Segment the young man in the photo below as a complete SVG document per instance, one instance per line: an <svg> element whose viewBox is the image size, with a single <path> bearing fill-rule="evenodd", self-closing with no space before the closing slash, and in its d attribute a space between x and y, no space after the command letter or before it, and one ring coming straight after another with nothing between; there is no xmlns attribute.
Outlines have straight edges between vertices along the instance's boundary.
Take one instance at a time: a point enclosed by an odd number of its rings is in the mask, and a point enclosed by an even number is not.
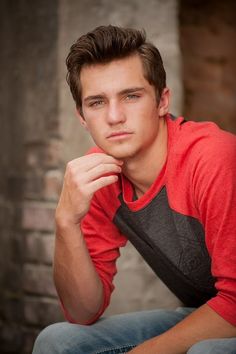
<svg viewBox="0 0 236 354"><path fill-rule="evenodd" d="M102 26L83 36L73 45L67 59L68 80L77 108L81 123L93 137L96 145L87 155L69 162L66 170L63 188L56 212L56 241L54 267L55 283L66 317L70 323L54 324L43 331L37 339L33 353L132 353L179 354L236 353L236 137L221 130L213 123L186 122L182 117L175 118L168 113L169 101L169 91L166 85L165 72L159 52L152 44L146 42L143 32L111 26ZM128 238L152 268L186 306L175 311L157 310L126 314L98 320L108 305L113 286L112 281L116 271L115 262L119 255L119 248L126 244Z"/></svg>

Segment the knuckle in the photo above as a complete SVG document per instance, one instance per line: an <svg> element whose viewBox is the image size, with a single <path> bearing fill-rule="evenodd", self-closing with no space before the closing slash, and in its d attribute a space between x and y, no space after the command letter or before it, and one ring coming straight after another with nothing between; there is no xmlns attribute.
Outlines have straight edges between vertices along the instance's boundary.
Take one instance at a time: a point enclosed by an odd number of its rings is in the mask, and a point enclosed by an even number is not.
<svg viewBox="0 0 236 354"><path fill-rule="evenodd" d="M69 169L73 168L75 162L76 161L72 160L68 162L66 166L67 169Z"/></svg>
<svg viewBox="0 0 236 354"><path fill-rule="evenodd" d="M88 190L83 188L84 189L79 189L80 199L85 201L90 199L90 194Z"/></svg>
<svg viewBox="0 0 236 354"><path fill-rule="evenodd" d="M73 185L77 188L80 184L80 182L77 177L73 172L72 170L71 172L70 178L72 185Z"/></svg>
<svg viewBox="0 0 236 354"><path fill-rule="evenodd" d="M97 162L101 164L104 162L104 154L100 153L97 153L96 156Z"/></svg>
<svg viewBox="0 0 236 354"><path fill-rule="evenodd" d="M106 173L107 172L107 168L105 164L101 164L100 167L100 172L102 173Z"/></svg>
<svg viewBox="0 0 236 354"><path fill-rule="evenodd" d="M99 153L99 155L98 153L99 157L102 162L106 162L112 159L112 157L104 153Z"/></svg>
<svg viewBox="0 0 236 354"><path fill-rule="evenodd" d="M65 176L66 180L71 180L73 183L74 176L73 169L71 167L67 167L66 169Z"/></svg>
<svg viewBox="0 0 236 354"><path fill-rule="evenodd" d="M83 183L83 180L74 179L74 188L77 193L82 197L87 197L89 195L88 190L87 186L86 188L84 181Z"/></svg>
<svg viewBox="0 0 236 354"><path fill-rule="evenodd" d="M74 165L73 161L69 161L66 166L66 174L70 176L71 175L73 174L74 166Z"/></svg>

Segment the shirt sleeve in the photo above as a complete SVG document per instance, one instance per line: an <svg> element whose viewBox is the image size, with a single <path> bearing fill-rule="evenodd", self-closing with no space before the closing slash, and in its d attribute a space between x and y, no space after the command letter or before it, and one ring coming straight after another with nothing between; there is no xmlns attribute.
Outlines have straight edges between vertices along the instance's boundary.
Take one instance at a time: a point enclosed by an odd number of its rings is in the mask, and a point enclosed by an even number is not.
<svg viewBox="0 0 236 354"><path fill-rule="evenodd" d="M88 324L96 321L103 313L109 304L112 291L114 290L113 279L117 272L116 263L117 258L120 256L119 248L125 246L127 239L123 236L102 207L99 202L96 194L95 194L91 203L90 210L84 218L82 222L82 230L90 256L103 285L103 293L104 299L102 307L96 315ZM104 205L105 200L101 201Z"/></svg>
<svg viewBox="0 0 236 354"><path fill-rule="evenodd" d="M195 198L199 211L200 217L205 229L206 245L211 258L211 269L213 277L216 279L215 286L217 290L217 295L206 303L215 311L227 321L236 326L236 137L228 133L221 134L212 145L211 142L203 147L204 157L199 162L195 172Z"/></svg>

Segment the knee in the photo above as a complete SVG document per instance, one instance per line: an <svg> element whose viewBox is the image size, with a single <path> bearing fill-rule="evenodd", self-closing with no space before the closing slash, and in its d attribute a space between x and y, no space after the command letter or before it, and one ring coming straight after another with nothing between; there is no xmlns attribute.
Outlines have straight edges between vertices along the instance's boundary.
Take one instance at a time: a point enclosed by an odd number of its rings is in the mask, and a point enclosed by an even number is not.
<svg viewBox="0 0 236 354"><path fill-rule="evenodd" d="M194 345L188 350L187 354L219 354L223 353L232 354L236 354L236 338L225 338L223 339L210 339L199 342Z"/></svg>
<svg viewBox="0 0 236 354"><path fill-rule="evenodd" d="M48 353L53 354L59 353L61 354L64 352L63 349L63 338L65 334L65 328L67 324L61 323L56 323L58 324L53 324L45 328L38 336L35 341L32 354L44 354Z"/></svg>
<svg viewBox="0 0 236 354"><path fill-rule="evenodd" d="M201 353L208 354L209 352L209 348L211 347L209 341L210 340L205 340L200 342L199 342L193 345L187 352L187 354L203 354Z"/></svg>

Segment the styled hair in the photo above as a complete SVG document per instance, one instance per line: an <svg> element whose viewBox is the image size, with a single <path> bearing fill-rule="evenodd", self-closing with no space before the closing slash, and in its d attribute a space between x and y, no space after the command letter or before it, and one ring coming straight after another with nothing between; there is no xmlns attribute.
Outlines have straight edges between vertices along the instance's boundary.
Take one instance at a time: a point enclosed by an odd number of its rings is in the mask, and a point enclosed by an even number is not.
<svg viewBox="0 0 236 354"><path fill-rule="evenodd" d="M108 25L109 26L100 26L80 37L71 47L66 60L67 70L67 81L70 87L71 92L76 104L76 107L82 112L81 88L80 77L81 69L85 66L95 64L104 64L116 59L121 59L136 54L140 56L142 63L144 72L144 76L149 83L155 87L157 100L159 100L163 90L166 86L166 74L161 56L157 48L152 43L146 42L146 35L144 30L139 30Z"/></svg>

